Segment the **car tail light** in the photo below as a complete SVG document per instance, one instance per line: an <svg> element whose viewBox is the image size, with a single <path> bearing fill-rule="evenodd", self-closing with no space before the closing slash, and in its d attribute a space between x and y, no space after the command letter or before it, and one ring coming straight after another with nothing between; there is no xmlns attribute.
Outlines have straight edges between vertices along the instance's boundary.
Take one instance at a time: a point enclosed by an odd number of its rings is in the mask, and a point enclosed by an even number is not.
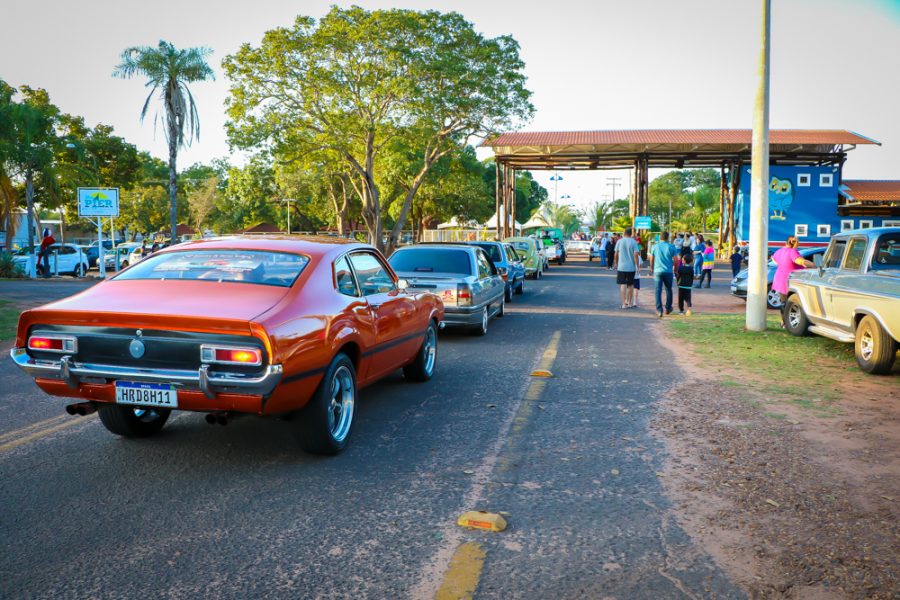
<svg viewBox="0 0 900 600"><path fill-rule="evenodd" d="M497 269L499 273L502 277L504 281L507 281L508 277L508 269L505 267L499 266L501 267L497 267Z"/></svg>
<svg viewBox="0 0 900 600"><path fill-rule="evenodd" d="M470 287L466 284L458 284L457 291L457 305L471 305L472 301L472 297Z"/></svg>
<svg viewBox="0 0 900 600"><path fill-rule="evenodd" d="M206 363L225 364L251 366L258 366L262 364L262 352L259 348L245 347L233 347L201 345L201 362Z"/></svg>
<svg viewBox="0 0 900 600"><path fill-rule="evenodd" d="M73 336L66 336L42 334L38 334L28 338L28 348L33 350L50 352L67 353L77 353L77 339Z"/></svg>

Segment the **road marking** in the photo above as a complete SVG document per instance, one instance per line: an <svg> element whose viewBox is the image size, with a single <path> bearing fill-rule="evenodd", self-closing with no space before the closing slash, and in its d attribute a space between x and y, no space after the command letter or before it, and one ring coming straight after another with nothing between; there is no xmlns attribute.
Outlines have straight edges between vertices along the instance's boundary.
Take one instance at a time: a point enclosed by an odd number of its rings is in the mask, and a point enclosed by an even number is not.
<svg viewBox="0 0 900 600"><path fill-rule="evenodd" d="M44 428L29 434L25 430L33 430L34 426L27 427L12 433L19 434L26 433L26 435L0 445L0 452L6 452L22 445L42 438L57 432L91 420L91 416L81 418L72 416L70 420L66 420L59 424ZM51 419L34 425L43 425L55 419Z"/></svg>
<svg viewBox="0 0 900 600"><path fill-rule="evenodd" d="M0 435L0 443L3 443L10 439L16 438L35 430L45 428L64 421L67 419L72 417L66 414L58 416L23 427Z"/></svg>
<svg viewBox="0 0 900 600"><path fill-rule="evenodd" d="M439 549L431 564L427 565L418 584L413 588L411 596L417 598L433 597L438 600L454 598L471 598L479 583L486 553L474 542L463 543L463 532L454 522L441 530L445 543ZM475 472L471 490L465 496L462 504L468 508L475 507L483 501L483 493L490 477L495 470L502 471L508 470L515 461L505 455L515 454L520 442L521 434L527 425L530 417L548 382L546 378L533 378L527 375L529 382L512 415L501 427L495 442ZM555 331L547 345L536 369L550 370L557 356L562 331ZM447 595L458 588L450 587L460 581L470 582L470 592L457 595ZM476 546L483 556L475 560L476 552L471 546Z"/></svg>
<svg viewBox="0 0 900 600"><path fill-rule="evenodd" d="M483 567L486 553L477 542L468 542L459 546L453 556L443 581L435 596L435 600L470 600L473 596L478 585Z"/></svg>

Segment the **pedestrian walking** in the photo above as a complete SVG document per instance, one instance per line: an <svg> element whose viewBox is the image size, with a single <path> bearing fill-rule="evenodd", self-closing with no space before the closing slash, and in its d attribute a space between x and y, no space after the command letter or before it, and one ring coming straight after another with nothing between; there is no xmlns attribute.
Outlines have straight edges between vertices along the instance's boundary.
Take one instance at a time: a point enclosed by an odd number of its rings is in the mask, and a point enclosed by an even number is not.
<svg viewBox="0 0 900 600"><path fill-rule="evenodd" d="M738 247L734 247L733 252L730 257L731 266L733 277L736 277L740 271L743 263L743 254L740 252Z"/></svg>
<svg viewBox="0 0 900 600"><path fill-rule="evenodd" d="M650 267L652 271L655 285L655 298L657 317L662 318L664 309L666 316L672 312L673 261L675 254L675 248L669 241L669 233L664 231L660 236L660 241L653 248L650 255ZM662 291L665 287L666 297L665 307L662 302Z"/></svg>
<svg viewBox="0 0 900 600"><path fill-rule="evenodd" d="M703 238L702 234L697 234L694 238L694 242L691 248L692 252L693 260L695 283L695 287L699 289L700 287L700 283L699 279L702 273L703 259L703 253L705 250L705 246L703 243Z"/></svg>
<svg viewBox="0 0 900 600"><path fill-rule="evenodd" d="M614 255L617 271L617 283L620 289L621 307L625 309L632 307L631 302L637 265L640 259L636 242L632 237L633 229L629 227L624 230L624 235L615 245Z"/></svg>
<svg viewBox="0 0 900 600"><path fill-rule="evenodd" d="M787 238L785 246L777 251L771 256L776 265L776 269L773 280L772 289L780 294L783 304L786 299L788 291L788 280L791 273L796 270L815 267L814 263L804 259L797 250L798 242L797 236L791 236Z"/></svg>
<svg viewBox="0 0 900 600"><path fill-rule="evenodd" d="M599 243L600 261L601 265L608 265L607 248L609 244L609 240L608 233L604 233Z"/></svg>
<svg viewBox="0 0 900 600"><path fill-rule="evenodd" d="M611 271L614 267L615 249L618 241L618 236L614 235L610 240L607 249L607 269Z"/></svg>
<svg viewBox="0 0 900 600"><path fill-rule="evenodd" d="M705 243L705 248L702 254L701 278L698 287L702 287L703 282L705 279L707 283L705 287L710 289L711 285L711 279L715 261L715 249L714 251L712 240L707 240Z"/></svg>
<svg viewBox="0 0 900 600"><path fill-rule="evenodd" d="M684 256L683 263L676 271L676 281L678 288L678 302L679 314L689 316L692 314L692 308L691 297L694 277L693 264L693 256L690 254Z"/></svg>
<svg viewBox="0 0 900 600"><path fill-rule="evenodd" d="M635 241L637 245L637 255L635 277L632 295L631 303L631 307L638 308L638 298L641 285L641 274L643 262L642 255L643 257L643 248L640 236L635 236Z"/></svg>
<svg viewBox="0 0 900 600"><path fill-rule="evenodd" d="M51 247L56 241L52 234L52 230L48 228L45 228L42 233L42 239L40 245L39 255L42 263L43 278L50 278L50 273L49 258L52 252Z"/></svg>
<svg viewBox="0 0 900 600"><path fill-rule="evenodd" d="M672 242L676 250L676 253L680 254L684 245L684 239L683 234L679 233L675 237L675 238Z"/></svg>

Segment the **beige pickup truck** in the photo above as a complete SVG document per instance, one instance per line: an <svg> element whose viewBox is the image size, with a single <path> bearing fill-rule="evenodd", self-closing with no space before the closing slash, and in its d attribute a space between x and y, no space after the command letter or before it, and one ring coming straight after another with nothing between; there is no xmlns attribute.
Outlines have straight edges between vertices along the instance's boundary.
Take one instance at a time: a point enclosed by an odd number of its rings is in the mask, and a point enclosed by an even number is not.
<svg viewBox="0 0 900 600"><path fill-rule="evenodd" d="M843 342L855 344L855 355L861 369L872 374L890 374L896 358L900 336L900 228L886 227L842 232L834 236L822 260L817 260L817 268L798 271L790 275L788 296L783 309L785 327L794 335L801 336L813 333Z"/></svg>

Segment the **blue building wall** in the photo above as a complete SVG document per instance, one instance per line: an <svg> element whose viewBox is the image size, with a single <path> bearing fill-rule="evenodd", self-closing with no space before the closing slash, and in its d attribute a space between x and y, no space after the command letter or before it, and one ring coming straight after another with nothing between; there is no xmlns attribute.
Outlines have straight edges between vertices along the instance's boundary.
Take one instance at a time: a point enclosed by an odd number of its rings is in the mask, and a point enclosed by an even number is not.
<svg viewBox="0 0 900 600"><path fill-rule="evenodd" d="M797 235L801 245L826 245L832 235L847 229L881 226L884 219L880 217L842 217L838 215L839 188L841 181L841 171L839 167L827 166L769 166L769 244L779 246L791 235ZM749 226L751 175L749 166L743 166L741 174L740 190L735 204L736 230L738 243L746 242L749 237Z"/></svg>

